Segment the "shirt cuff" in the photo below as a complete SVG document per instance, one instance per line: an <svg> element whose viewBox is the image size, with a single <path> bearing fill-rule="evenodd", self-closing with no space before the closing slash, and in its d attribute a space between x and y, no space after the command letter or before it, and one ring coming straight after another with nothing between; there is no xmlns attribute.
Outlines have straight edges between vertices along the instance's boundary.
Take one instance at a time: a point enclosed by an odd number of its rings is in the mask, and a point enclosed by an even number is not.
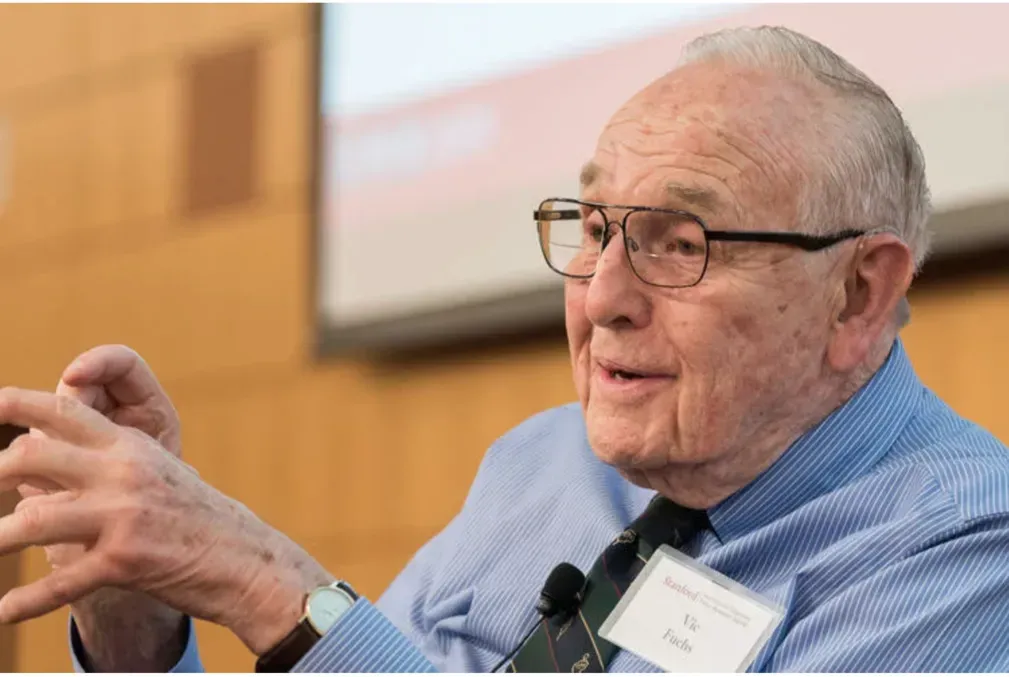
<svg viewBox="0 0 1009 677"><path fill-rule="evenodd" d="M311 649L291 671L297 673L340 672L367 673L371 672L390 673L430 673L438 672L416 647L375 607L364 598L360 598Z"/></svg>
<svg viewBox="0 0 1009 677"><path fill-rule="evenodd" d="M198 649L194 625L188 615L185 620L188 639L185 649L179 661L169 672L174 673L196 673L204 671ZM69 624L69 635L72 660L75 672L81 673L94 672L89 659L83 645L75 622L71 614Z"/></svg>

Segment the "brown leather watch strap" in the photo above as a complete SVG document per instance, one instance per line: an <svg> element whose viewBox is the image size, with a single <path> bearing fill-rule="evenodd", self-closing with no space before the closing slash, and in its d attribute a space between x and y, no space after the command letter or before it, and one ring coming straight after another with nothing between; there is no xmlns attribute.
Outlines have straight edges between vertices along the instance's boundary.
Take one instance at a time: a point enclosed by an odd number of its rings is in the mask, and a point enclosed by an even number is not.
<svg viewBox="0 0 1009 677"><path fill-rule="evenodd" d="M306 617L278 644L261 656L256 663L256 673L288 673L308 652L319 641L320 637Z"/></svg>

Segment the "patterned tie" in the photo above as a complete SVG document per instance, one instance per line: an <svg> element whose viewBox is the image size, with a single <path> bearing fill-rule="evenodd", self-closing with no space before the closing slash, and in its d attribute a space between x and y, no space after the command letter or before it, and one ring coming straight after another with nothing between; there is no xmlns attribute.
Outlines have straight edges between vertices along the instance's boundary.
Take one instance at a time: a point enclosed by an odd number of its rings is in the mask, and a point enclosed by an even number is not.
<svg viewBox="0 0 1009 677"><path fill-rule="evenodd" d="M576 614L541 620L540 627L522 647L506 669L513 672L604 672L619 648L598 636L598 630L658 546L664 543L679 549L709 525L705 512L682 507L661 496L656 496L641 515L604 550L589 572L582 604Z"/></svg>

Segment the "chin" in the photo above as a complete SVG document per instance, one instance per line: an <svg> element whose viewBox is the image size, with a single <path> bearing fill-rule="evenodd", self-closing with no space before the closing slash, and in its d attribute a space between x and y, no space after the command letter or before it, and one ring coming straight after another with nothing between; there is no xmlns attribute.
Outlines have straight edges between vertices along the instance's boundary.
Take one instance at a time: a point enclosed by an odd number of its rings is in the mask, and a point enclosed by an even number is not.
<svg viewBox="0 0 1009 677"><path fill-rule="evenodd" d="M621 470L632 470L658 467L667 464L666 451L660 448L656 449L646 438L643 428L634 421L621 419L617 417L605 417L600 420L592 418L587 419L588 439L594 453L601 461Z"/></svg>

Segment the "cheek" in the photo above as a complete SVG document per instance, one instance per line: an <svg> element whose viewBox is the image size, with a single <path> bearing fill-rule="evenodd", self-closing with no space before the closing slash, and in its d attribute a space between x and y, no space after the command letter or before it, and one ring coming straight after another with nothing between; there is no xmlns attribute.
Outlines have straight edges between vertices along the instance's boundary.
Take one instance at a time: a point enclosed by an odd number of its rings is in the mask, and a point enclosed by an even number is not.
<svg viewBox="0 0 1009 677"><path fill-rule="evenodd" d="M567 281L565 288L565 322L573 375L579 397L584 404L587 397L587 390L590 365L589 360L589 349L592 333L592 324L588 319L585 309L586 285Z"/></svg>
<svg viewBox="0 0 1009 677"><path fill-rule="evenodd" d="M674 347L682 375L681 407L685 418L697 422L699 429L722 425L742 400L749 400L766 382L773 367L767 356L779 349L768 345L774 335L774 318L768 318L763 310L753 303L745 303L741 294L719 294L713 293L688 304L677 304L662 322L666 341ZM706 434L705 430L697 429L694 434Z"/></svg>
<svg viewBox="0 0 1009 677"><path fill-rule="evenodd" d="M744 340L743 333L750 335L756 330L754 318L742 308L729 309L718 295L713 294L684 299L669 300L656 315L662 331L662 340L673 353L683 374L696 377L713 374L727 366L725 360L738 350L737 341Z"/></svg>
<svg viewBox="0 0 1009 677"><path fill-rule="evenodd" d="M815 351L824 344L821 328L811 321L812 316L802 299L792 299L727 309L725 326L727 347L725 375L737 398L750 399L747 394L760 401L781 391L802 390L807 376L807 367L817 362Z"/></svg>

